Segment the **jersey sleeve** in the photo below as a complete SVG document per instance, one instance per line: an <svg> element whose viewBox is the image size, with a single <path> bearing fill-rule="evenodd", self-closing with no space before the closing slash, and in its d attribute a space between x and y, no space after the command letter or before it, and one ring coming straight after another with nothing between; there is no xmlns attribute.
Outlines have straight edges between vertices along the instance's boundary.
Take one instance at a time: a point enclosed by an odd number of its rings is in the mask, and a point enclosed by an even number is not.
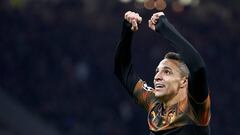
<svg viewBox="0 0 240 135"><path fill-rule="evenodd" d="M150 111L155 105L155 104L160 102L155 96L153 92L152 93L153 89L154 88L149 87L145 81L139 80L137 84L136 84L134 89L133 94L138 104L139 104L145 108L145 110Z"/></svg>
<svg viewBox="0 0 240 135"><path fill-rule="evenodd" d="M124 20L122 28L121 38L119 43L118 44L117 49L115 54L114 65L114 72L117 77L120 81L123 86L127 89L131 96L133 93L133 91L136 84L140 79L140 78L135 72L133 69L133 66L131 60L131 47L133 35L133 33L131 30L131 24L130 24L125 20Z"/></svg>
<svg viewBox="0 0 240 135"><path fill-rule="evenodd" d="M172 43L171 45L174 47L181 56L183 60L186 64L188 67L190 72L189 79L189 86L188 88L190 96L197 102L200 103L206 100L208 96L208 91L207 78L205 64L199 53L197 51L191 44L191 43L186 40L175 28L168 20L165 16L161 16L158 21L157 25L156 26L156 32L157 32Z"/></svg>
<svg viewBox="0 0 240 135"><path fill-rule="evenodd" d="M193 117L192 119L199 125L202 126L207 126L209 123L211 116L211 112L210 108L211 104L210 100L210 96L208 94L208 96L204 101L200 103L194 100L191 96L189 97L190 107L191 113Z"/></svg>
<svg viewBox="0 0 240 135"><path fill-rule="evenodd" d="M131 51L131 47L133 35L133 33L131 30L131 24L124 20L123 25L120 42L119 41L115 56L114 63L114 70L115 74L120 81L122 85L126 88L131 96L135 98L136 101L146 109L148 109L150 104L152 103L153 99L155 99L151 91L150 90L151 88L147 86L145 82L141 80L137 73L134 71L133 66L131 60L132 60Z"/></svg>

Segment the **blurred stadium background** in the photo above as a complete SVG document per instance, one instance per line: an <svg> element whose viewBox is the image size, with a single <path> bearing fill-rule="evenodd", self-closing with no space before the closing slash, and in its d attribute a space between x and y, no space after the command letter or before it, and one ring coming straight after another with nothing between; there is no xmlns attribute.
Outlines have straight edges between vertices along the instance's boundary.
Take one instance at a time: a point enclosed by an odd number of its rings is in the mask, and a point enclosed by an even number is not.
<svg viewBox="0 0 240 135"><path fill-rule="evenodd" d="M133 57L135 67L140 76L151 84L155 68L165 52L174 49L168 46L169 42L161 38L147 27L147 20L156 11L143 9L142 0L0 0L0 135L134 135L148 135L146 119L147 115L142 108L135 104L128 94L123 88L113 74L113 59L116 46L120 36L123 14L128 10L138 11L143 17L143 24L135 36ZM167 0L168 5L165 11L168 18L187 39L192 42L202 55L206 62L208 70L209 83L212 99L212 117L211 126L213 135L239 135L240 106L238 102L240 95L240 65L239 61L240 57L240 19L239 0Z"/></svg>

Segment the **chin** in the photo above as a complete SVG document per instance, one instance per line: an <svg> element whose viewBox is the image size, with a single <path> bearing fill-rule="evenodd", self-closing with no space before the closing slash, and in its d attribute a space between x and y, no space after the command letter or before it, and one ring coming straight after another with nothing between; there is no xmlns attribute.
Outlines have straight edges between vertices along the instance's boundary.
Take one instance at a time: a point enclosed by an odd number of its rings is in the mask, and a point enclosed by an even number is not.
<svg viewBox="0 0 240 135"><path fill-rule="evenodd" d="M160 92L154 92L155 97L160 97L160 98L164 96L164 93Z"/></svg>

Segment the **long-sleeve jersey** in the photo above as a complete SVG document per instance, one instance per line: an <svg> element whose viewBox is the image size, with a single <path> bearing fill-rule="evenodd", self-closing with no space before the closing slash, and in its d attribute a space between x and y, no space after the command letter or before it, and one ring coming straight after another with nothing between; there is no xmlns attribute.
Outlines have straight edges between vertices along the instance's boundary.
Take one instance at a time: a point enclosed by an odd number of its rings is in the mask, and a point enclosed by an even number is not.
<svg viewBox="0 0 240 135"><path fill-rule="evenodd" d="M148 122L149 128L152 134L162 134L160 135L169 134L179 134L204 135L209 134L209 130L208 126L210 118L210 98L209 98L207 81L205 64L203 60L199 54L196 50L169 22L165 16L161 16L156 26L156 31L162 36L171 42L171 44L181 56L184 62L188 67L190 72L189 79L188 94L187 98L172 106L164 109L162 104L160 100L154 96L153 91L152 93L153 88L149 87L138 75L134 70L131 60L131 44L134 32L131 31L131 25L124 19L122 32L120 41L117 50L115 57L115 73L118 78L123 85L128 91L130 95L134 97L140 105L143 105L148 112Z"/></svg>

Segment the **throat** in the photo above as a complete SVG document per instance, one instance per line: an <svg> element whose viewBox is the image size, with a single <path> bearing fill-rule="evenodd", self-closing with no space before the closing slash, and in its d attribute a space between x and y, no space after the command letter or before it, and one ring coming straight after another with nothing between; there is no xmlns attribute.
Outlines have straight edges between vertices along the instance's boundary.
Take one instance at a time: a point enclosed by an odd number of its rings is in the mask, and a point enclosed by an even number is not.
<svg viewBox="0 0 240 135"><path fill-rule="evenodd" d="M162 99L163 107L166 108L176 104L182 101L187 98L187 92L181 91L180 90L177 94L170 97L163 97Z"/></svg>

